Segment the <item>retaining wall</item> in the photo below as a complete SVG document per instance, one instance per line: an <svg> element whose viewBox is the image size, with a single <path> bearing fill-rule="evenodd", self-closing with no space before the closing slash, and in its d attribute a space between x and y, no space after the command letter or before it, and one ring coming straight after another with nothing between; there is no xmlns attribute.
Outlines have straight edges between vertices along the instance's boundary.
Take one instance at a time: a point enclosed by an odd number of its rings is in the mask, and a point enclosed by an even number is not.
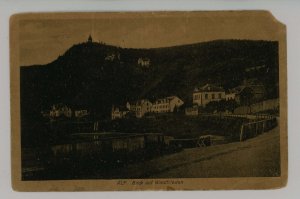
<svg viewBox="0 0 300 199"><path fill-rule="evenodd" d="M239 107L234 110L234 114L244 114L255 113L264 111L269 110L274 110L279 108L279 99L269 99L271 100L267 100L257 103L253 104L249 106L243 106Z"/></svg>
<svg viewBox="0 0 300 199"><path fill-rule="evenodd" d="M241 127L240 137L240 141L242 141L246 140L250 138L256 137L258 135L268 131L276 127L277 125L277 120L275 117L271 119L267 119L259 121L243 124Z"/></svg>

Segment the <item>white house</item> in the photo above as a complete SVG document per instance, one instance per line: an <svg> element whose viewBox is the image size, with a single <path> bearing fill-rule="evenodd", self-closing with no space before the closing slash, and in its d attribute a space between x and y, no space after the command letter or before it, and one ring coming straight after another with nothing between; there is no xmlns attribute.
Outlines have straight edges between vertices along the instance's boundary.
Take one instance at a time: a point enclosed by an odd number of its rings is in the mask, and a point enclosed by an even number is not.
<svg viewBox="0 0 300 199"><path fill-rule="evenodd" d="M88 110L84 109L80 110L75 110L74 113L75 117L78 118L84 117L89 115L89 114Z"/></svg>
<svg viewBox="0 0 300 199"><path fill-rule="evenodd" d="M139 100L134 102L127 102L126 106L128 110L129 110L135 113L136 117L139 118L143 117L145 114L146 113L151 111L152 103L147 99L141 99L143 100Z"/></svg>
<svg viewBox="0 0 300 199"><path fill-rule="evenodd" d="M231 100L235 100L236 94L235 92L230 90L228 93L225 93L225 99L226 101Z"/></svg>
<svg viewBox="0 0 300 199"><path fill-rule="evenodd" d="M170 112L174 112L175 107L178 108L184 104L184 103L181 99L176 96L172 96L168 97L156 100L152 105L151 112L158 113Z"/></svg>
<svg viewBox="0 0 300 199"><path fill-rule="evenodd" d="M215 101L219 101L223 99L225 99L225 90L221 87L216 86L211 84L207 84L204 86L199 88L195 88L193 94L193 104L198 104L196 105L201 106L205 107L209 102Z"/></svg>
<svg viewBox="0 0 300 199"><path fill-rule="evenodd" d="M150 65L150 59L148 58L139 58L138 61L138 65L145 67L149 67Z"/></svg>
<svg viewBox="0 0 300 199"><path fill-rule="evenodd" d="M65 105L61 103L60 104L52 105L49 115L51 116L49 117L56 118L62 116L64 116L70 118L72 117L72 112L71 108L66 105Z"/></svg>
<svg viewBox="0 0 300 199"><path fill-rule="evenodd" d="M111 117L112 120L124 118L129 111L126 107L115 107L113 104L112 108Z"/></svg>
<svg viewBox="0 0 300 199"><path fill-rule="evenodd" d="M106 61L109 61L120 60L120 53L110 53L112 54L107 54L105 58Z"/></svg>

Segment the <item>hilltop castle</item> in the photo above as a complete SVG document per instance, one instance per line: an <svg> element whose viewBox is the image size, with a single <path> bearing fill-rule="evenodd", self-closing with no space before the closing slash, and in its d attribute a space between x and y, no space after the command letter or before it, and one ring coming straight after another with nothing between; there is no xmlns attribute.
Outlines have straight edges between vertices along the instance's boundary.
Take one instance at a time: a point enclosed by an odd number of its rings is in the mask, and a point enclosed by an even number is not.
<svg viewBox="0 0 300 199"><path fill-rule="evenodd" d="M87 41L88 43L92 43L93 41L92 36L90 34Z"/></svg>

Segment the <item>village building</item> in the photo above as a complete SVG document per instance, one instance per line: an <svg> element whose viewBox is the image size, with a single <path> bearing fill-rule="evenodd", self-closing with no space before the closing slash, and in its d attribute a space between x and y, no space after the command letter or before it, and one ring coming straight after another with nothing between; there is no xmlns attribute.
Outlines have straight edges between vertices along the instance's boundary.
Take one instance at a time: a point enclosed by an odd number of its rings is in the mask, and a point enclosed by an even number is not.
<svg viewBox="0 0 300 199"><path fill-rule="evenodd" d="M175 96L171 96L169 97L168 97L156 100L152 105L151 112L158 113L174 112L174 110L178 108L184 104L184 103L179 97Z"/></svg>
<svg viewBox="0 0 300 199"><path fill-rule="evenodd" d="M137 64L138 62L138 65L145 67L149 67L150 65L150 59L148 58L139 58Z"/></svg>
<svg viewBox="0 0 300 199"><path fill-rule="evenodd" d="M61 103L59 104L52 105L51 109L49 113L49 116L52 118L56 118L64 116L64 117L71 118L72 116L72 112L71 108L66 105L65 105Z"/></svg>
<svg viewBox="0 0 300 199"><path fill-rule="evenodd" d="M246 86L241 86L234 88L235 94L235 100L238 104L243 105L248 105L263 100L265 95L265 89L263 85L250 85Z"/></svg>
<svg viewBox="0 0 300 199"><path fill-rule="evenodd" d="M229 91L225 93L225 100L227 101L231 100L235 100L236 94L234 91L235 90L229 90Z"/></svg>
<svg viewBox="0 0 300 199"><path fill-rule="evenodd" d="M232 91L233 92L235 93L235 100L238 104L243 105L248 105L257 102L262 101L265 97L266 89L265 91L265 86L261 83L255 80L245 80L243 83L243 85L233 88Z"/></svg>
<svg viewBox="0 0 300 199"><path fill-rule="evenodd" d="M70 107L72 110L73 111L73 115L71 115L75 118L82 118L86 117L90 115L90 110L85 106L87 105L79 104L78 105L78 101L77 103L70 105Z"/></svg>
<svg viewBox="0 0 300 199"><path fill-rule="evenodd" d="M120 53L110 53L112 54L107 54L105 58L106 61L111 61L111 62L115 60L120 60Z"/></svg>
<svg viewBox="0 0 300 199"><path fill-rule="evenodd" d="M91 113L86 109L82 108L82 106L68 105L62 104L64 103L58 103L60 104L56 104L52 105L50 110L45 111L41 111L41 115L42 113L43 117L52 119L61 118L59 117L71 118L75 117L76 118L80 118L88 116Z"/></svg>
<svg viewBox="0 0 300 199"><path fill-rule="evenodd" d="M85 109L81 109L83 110L75 110L74 112L74 116L77 118L81 118L89 115L89 111Z"/></svg>
<svg viewBox="0 0 300 199"><path fill-rule="evenodd" d="M199 88L195 88L193 94L193 104L198 104L196 105L204 107L210 102L215 101L219 101L223 99L225 99L225 90L221 87L216 86L211 84L207 84L204 86Z"/></svg>
<svg viewBox="0 0 300 199"><path fill-rule="evenodd" d="M136 117L139 118L143 117L146 113L151 111L152 103L147 99L141 99L143 100L139 100L134 102L127 102L126 104L126 108L132 112L134 112Z"/></svg>
<svg viewBox="0 0 300 199"><path fill-rule="evenodd" d="M135 101L130 101L132 102L127 102L126 105L126 107L129 111L134 112L136 111L136 106L137 102Z"/></svg>
<svg viewBox="0 0 300 199"><path fill-rule="evenodd" d="M150 112L157 113L161 113L174 112L177 108L181 107L184 103L181 99L176 96L172 96L168 97L156 100L153 104L148 99L144 99L132 102L128 102L126 103L126 107L112 107L112 111L111 116L112 120L119 118L125 118L125 117L129 112L134 113L135 118L142 118L145 114Z"/></svg>
<svg viewBox="0 0 300 199"><path fill-rule="evenodd" d="M129 110L128 111L127 107L122 106L118 107L115 107L113 104L111 114L111 118L112 120L126 118L124 117L128 114Z"/></svg>

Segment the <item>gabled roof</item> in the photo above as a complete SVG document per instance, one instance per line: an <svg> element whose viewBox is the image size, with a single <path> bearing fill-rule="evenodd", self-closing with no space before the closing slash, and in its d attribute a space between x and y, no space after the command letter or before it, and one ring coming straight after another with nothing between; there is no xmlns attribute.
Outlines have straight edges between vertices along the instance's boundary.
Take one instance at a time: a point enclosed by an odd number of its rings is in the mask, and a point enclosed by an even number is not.
<svg viewBox="0 0 300 199"><path fill-rule="evenodd" d="M179 97L175 96L167 96L169 97L161 98L160 98L154 101L156 102L153 103L158 103L158 101L160 101L169 102L175 98L181 99Z"/></svg>
<svg viewBox="0 0 300 199"><path fill-rule="evenodd" d="M262 85L243 85L239 86L229 90L230 93L234 93L238 94L242 92L245 88L249 88L254 92L252 93L259 94L263 94L265 91L265 87Z"/></svg>
<svg viewBox="0 0 300 199"><path fill-rule="evenodd" d="M173 98L179 98L176 96L168 96L170 97L166 97L166 99L171 100L175 99Z"/></svg>
<svg viewBox="0 0 300 199"><path fill-rule="evenodd" d="M131 101L127 102L132 106L133 105L139 106L144 103L146 102L150 102L151 104L150 100L146 99L142 99L140 100L135 101Z"/></svg>
<svg viewBox="0 0 300 199"><path fill-rule="evenodd" d="M140 99L142 100L137 100L136 103L137 106L139 106L148 101L151 102L149 100L145 99Z"/></svg>
<svg viewBox="0 0 300 199"><path fill-rule="evenodd" d="M201 87L196 87L194 90L194 92L221 92L226 91L221 87L219 87L212 84L207 84Z"/></svg>
<svg viewBox="0 0 300 199"><path fill-rule="evenodd" d="M237 87L230 89L229 88L229 93L234 93L238 94L247 86L237 86Z"/></svg>

